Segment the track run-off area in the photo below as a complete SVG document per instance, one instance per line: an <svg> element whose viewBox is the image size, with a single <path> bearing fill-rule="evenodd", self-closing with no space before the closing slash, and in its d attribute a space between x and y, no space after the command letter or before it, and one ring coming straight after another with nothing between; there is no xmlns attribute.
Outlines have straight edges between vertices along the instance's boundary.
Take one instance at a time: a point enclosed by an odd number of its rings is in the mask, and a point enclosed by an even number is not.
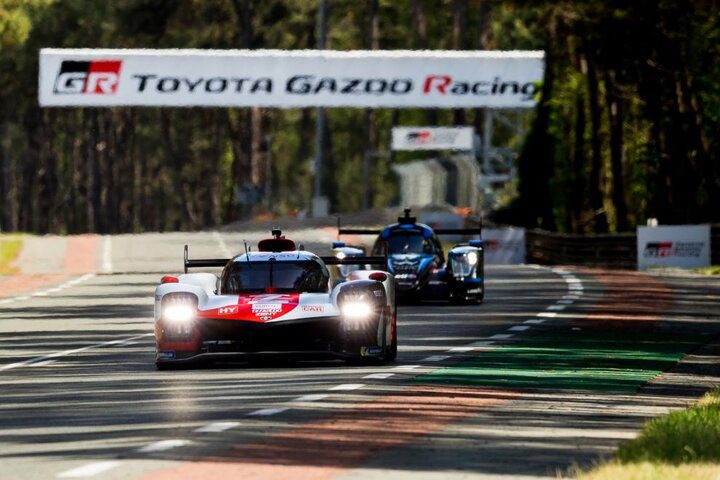
<svg viewBox="0 0 720 480"><path fill-rule="evenodd" d="M478 307L432 304L399 306L399 354L396 363L350 367L341 362L271 360L190 370L156 371L154 363L153 292L161 276L181 271L183 244L189 244L191 257L218 257L240 252L243 239L254 244L267 233L259 231L27 238L18 262L19 274L0 280L0 479L61 478L146 479L213 478L362 479L371 478L443 479L462 478L555 478L577 465L586 467L611 454L620 442L633 437L644 421L672 409L684 407L720 379L720 281L701 277L542 266L486 266L486 302ZM317 254L326 254L334 235L320 228L285 232Z"/></svg>

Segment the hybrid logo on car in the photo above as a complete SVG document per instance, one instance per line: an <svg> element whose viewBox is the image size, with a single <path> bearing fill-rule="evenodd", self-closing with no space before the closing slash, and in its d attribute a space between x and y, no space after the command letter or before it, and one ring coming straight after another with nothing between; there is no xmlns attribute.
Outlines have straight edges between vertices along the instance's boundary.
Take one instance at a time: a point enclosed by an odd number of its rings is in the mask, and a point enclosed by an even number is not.
<svg viewBox="0 0 720 480"><path fill-rule="evenodd" d="M99 94L104 95L113 94L117 92L122 61L118 60L105 60L101 61L62 61L59 72L56 78L53 90L55 94Z"/></svg>

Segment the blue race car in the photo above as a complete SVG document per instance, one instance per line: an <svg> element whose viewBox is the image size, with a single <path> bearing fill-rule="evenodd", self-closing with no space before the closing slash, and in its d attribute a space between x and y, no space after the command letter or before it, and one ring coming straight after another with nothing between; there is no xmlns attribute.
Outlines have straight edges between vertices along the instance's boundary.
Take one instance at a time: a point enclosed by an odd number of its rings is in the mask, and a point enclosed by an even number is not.
<svg viewBox="0 0 720 480"><path fill-rule="evenodd" d="M404 216L398 218L398 223L390 225L381 230L339 228L339 235L347 234L360 235L378 235L373 247L372 256L387 256L387 269L395 276L395 284L398 297L409 301L432 300L443 300L455 303L482 303L484 296L484 264L482 240L471 240L466 244L459 244L449 250L447 262L438 235L481 235L481 229L433 229L425 224L419 223L410 214L410 209L405 209ZM365 254L361 250L347 246L341 242L334 242L333 247L337 255L352 256L356 249L359 256Z"/></svg>

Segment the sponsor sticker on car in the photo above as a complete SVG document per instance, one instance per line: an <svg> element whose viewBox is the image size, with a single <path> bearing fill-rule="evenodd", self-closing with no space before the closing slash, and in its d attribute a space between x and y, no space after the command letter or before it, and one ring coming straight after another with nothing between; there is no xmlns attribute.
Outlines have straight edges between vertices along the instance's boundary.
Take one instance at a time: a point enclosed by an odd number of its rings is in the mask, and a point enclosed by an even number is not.
<svg viewBox="0 0 720 480"><path fill-rule="evenodd" d="M312 312L321 313L325 311L325 309L324 305L302 305L301 307L301 311L306 312Z"/></svg>
<svg viewBox="0 0 720 480"><path fill-rule="evenodd" d="M360 352L361 356L365 357L366 356L378 356L382 354L382 347L376 346L369 346L367 347L362 347L360 348Z"/></svg>

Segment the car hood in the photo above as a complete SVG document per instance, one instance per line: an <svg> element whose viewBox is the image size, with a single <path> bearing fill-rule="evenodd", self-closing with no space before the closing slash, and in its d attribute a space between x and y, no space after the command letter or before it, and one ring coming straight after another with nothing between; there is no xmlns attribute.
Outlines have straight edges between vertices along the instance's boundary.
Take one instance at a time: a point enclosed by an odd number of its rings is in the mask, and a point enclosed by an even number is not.
<svg viewBox="0 0 720 480"><path fill-rule="evenodd" d="M394 273L401 270L411 270L417 273L419 273L428 267L433 258L431 255L423 254L393 254L389 256L389 266L392 272Z"/></svg>
<svg viewBox="0 0 720 480"><path fill-rule="evenodd" d="M289 294L255 294L233 295L219 295L209 298L207 304L199 306L197 316L199 318L208 318L228 320L238 320L262 323L337 315L338 311L330 302L329 294L304 294L293 293Z"/></svg>

